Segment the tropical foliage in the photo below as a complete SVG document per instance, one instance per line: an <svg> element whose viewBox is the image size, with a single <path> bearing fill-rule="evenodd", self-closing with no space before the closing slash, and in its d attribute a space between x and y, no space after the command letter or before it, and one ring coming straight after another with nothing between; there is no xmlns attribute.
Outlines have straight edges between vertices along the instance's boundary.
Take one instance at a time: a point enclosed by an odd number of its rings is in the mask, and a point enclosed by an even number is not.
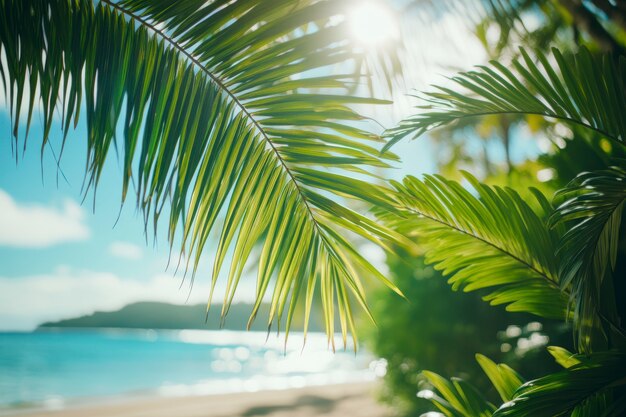
<svg viewBox="0 0 626 417"><path fill-rule="evenodd" d="M438 177L426 177L424 181L408 178L397 188L406 213L398 219L388 222L405 232L414 228L416 234L424 234L422 245L432 252L427 258L451 275L451 285L469 290L505 284L504 288L485 295L485 300L497 303L510 303L509 308L549 317L546 308L562 305L565 312L560 318L568 320L570 308L558 297L568 294L573 306L573 323L577 336L578 362L565 370L522 384L520 378L511 378L510 368L498 373L485 369L501 396L503 404L496 408L466 382L459 380L448 381L434 373L423 373L442 396L432 396L433 403L448 416L501 416L621 415L624 410L624 352L610 349L624 344L624 333L617 307L614 285L620 277L615 271L619 248L624 190L623 159L613 161L617 166L599 171L582 173L555 194L554 209L538 191L541 212L534 212L513 190L487 187L468 175L467 180L475 188L475 195L457 183ZM609 55L593 54L584 49L566 56L555 50L550 58L537 51L536 56L543 66L540 70L527 51L521 50L525 65L514 60L515 74L498 62L452 79L470 92L457 92L447 88L426 95L428 104L423 112L405 121L389 132L391 144L409 134L420 136L429 129L465 118L496 114L535 114L580 126L622 146L626 95L623 56L616 60ZM509 270L511 264L500 261L484 246L486 242L499 251L498 255L512 256L556 285L537 291L535 281ZM564 363L561 349L554 349L560 362ZM434 224L420 227L420 222Z"/></svg>
<svg viewBox="0 0 626 417"><path fill-rule="evenodd" d="M564 370L526 382L510 367L478 354L477 361L501 398L489 401L469 381L423 372L432 389L420 393L447 416L619 416L626 410L625 315L620 307L624 235L622 222L626 177L624 159L603 158L611 163L591 172L582 172L553 196L537 191L487 185L468 173L460 183L436 175L379 183L371 172L398 159L388 149L407 136L418 137L433 129L483 117L540 117L553 126L569 126L585 142L597 138L622 149L626 138L626 61L621 44L610 30L622 30L626 12L611 2L593 2L617 28L597 27L599 16L580 1L537 2L564 13L590 37L577 51L520 49L509 65L498 60L451 78L456 87L439 87L423 95L419 113L387 131L383 154L378 151L384 140L358 124L366 119L353 106L387 103L353 93L367 59L352 45L340 16L349 3L333 0L214 0L167 1L163 0L58 0L0 0L0 73L10 109L15 157L25 145L35 108L40 108L44 127L41 148L53 147L49 137L58 113L62 134L59 159L71 129L84 120L88 129L85 189L96 191L106 161L117 152L123 165L122 205L132 192L148 227L156 229L165 216L170 246L181 241L181 263L193 275L214 231L218 236L211 286L224 274L227 284L222 315L226 314L247 264L258 248L256 304L249 319L253 321L264 298L272 300L267 323L289 328L296 308L304 303L306 325L316 294L323 307L325 327L332 343L337 315L345 347L348 332L355 336L352 304L359 304L369 316L363 276L372 276L401 293L352 243L353 238L364 239L388 250L420 242L426 260L448 277L452 288L479 292L490 305L574 324L576 354L554 347L550 351ZM532 2L510 2L514 7L496 8L490 0L485 11L503 28L513 29ZM337 64L353 70L340 74L328 69ZM372 211L365 214L351 208L356 201ZM500 41L508 42L511 30Z"/></svg>
<svg viewBox="0 0 626 417"><path fill-rule="evenodd" d="M596 131L609 139L622 143L626 137L626 122L619 116L626 111L626 99L620 92L625 90L626 58L620 56L618 65L608 54L594 57L584 47L580 53L563 55L558 49L553 49L553 58L559 64L555 67L543 53L537 52L534 57L542 64L537 65L526 50L520 49L523 60L513 60L511 66L516 70L515 74L500 62L492 61L490 66L480 66L478 70L460 74L452 79L458 86L473 94L466 94L442 87L436 92L426 94L427 111L401 122L399 126L389 131L388 148L408 134L419 136L429 130L461 119L501 114L530 114L553 118L580 125ZM592 73L597 76L589 78Z"/></svg>
<svg viewBox="0 0 626 417"><path fill-rule="evenodd" d="M506 304L509 311L528 312L541 317L563 319L567 317L568 305L567 292L559 289L557 273L558 258L554 256L559 236L529 206L514 190L482 185L471 174L465 174L466 179L474 186L476 196L456 182L437 176L428 176L422 181L412 177L405 178L402 184L394 183L405 211L403 218L389 221L393 226L408 234L412 231L420 236L426 249L426 261L451 276L449 281L453 289L461 289L467 292L487 288L492 289L484 298L493 305ZM547 210L550 206L540 193L536 195Z"/></svg>
<svg viewBox="0 0 626 417"><path fill-rule="evenodd" d="M492 404L497 403L499 395L474 358L477 351L495 361L507 364L528 378L536 378L560 369L545 349L547 342L572 349L571 328L557 320L545 319L526 313L511 313L502 306L492 306L481 299L489 289L468 292L451 291L442 272L425 263L422 251L409 253L401 248L394 249L394 256L388 257L389 275L410 302L398 302L398 297L384 288L377 289L370 297L371 308L377 324L376 329L363 325L361 329L365 348L386 359L386 371L378 395L381 400L393 407L394 413L401 416L419 416L434 409L426 395L416 396L416 390L433 391L432 385L421 371L425 369L440 375L453 376L469 382ZM429 242L421 235L417 235L416 242Z"/></svg>
<svg viewBox="0 0 626 417"><path fill-rule="evenodd" d="M356 104L378 104L379 100L347 94L359 73L329 74L322 69L340 62L359 70L363 58L347 40L344 24L332 21L346 4L328 1L216 1L206 6L204 1L102 1L95 4L89 0L37 1L5 0L0 1L0 52L6 56L0 72L11 110L16 154L21 141L25 147L34 107L41 106L44 128L41 149L46 148L56 112L60 112L64 137L60 153L71 129L83 115L88 128L85 190L96 189L104 165L114 147L123 162L123 205L132 183L137 205L145 216L146 229L166 217L171 245L179 235L187 266L195 273L199 258L222 212L223 216L212 279L214 285L232 251L222 315L226 315L246 263L256 245L263 247L258 260L257 297L251 321L267 292L272 304L267 326L285 319L287 330L300 297L308 310L317 290L323 303L329 335L333 333L335 303L345 341L348 328L354 335L351 305L355 302L367 308L359 271L369 271L394 288L343 236L345 230L380 244L402 237L332 199L333 195L392 208L384 188L356 178L348 172L367 173L372 167L385 167L394 156L380 158L377 144L382 139L354 125L365 118L350 107ZM26 119L26 135L19 136L22 119Z"/></svg>
<svg viewBox="0 0 626 417"><path fill-rule="evenodd" d="M607 395L614 387L624 387L623 375L626 371L624 355L619 353L604 353L581 358L561 348L552 347L550 351L556 360L566 369L526 383L519 374L505 364L496 364L483 355L476 355L476 359L487 376L496 389L504 403L499 409L487 400L471 385L461 379L455 378L448 380L434 373L426 371L424 373L430 383L442 395L440 396L428 390L419 391L418 396L430 399L439 410L448 417L467 416L518 416L522 415L557 416L571 415L576 416L622 415L626 407L626 398L622 392L616 396Z"/></svg>

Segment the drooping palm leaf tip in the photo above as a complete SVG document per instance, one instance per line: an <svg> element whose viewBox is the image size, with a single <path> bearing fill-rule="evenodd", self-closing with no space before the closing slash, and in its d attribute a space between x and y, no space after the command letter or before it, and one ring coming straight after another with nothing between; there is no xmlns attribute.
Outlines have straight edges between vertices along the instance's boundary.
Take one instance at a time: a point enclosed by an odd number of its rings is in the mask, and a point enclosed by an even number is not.
<svg viewBox="0 0 626 417"><path fill-rule="evenodd" d="M334 332L334 311L337 307L345 347L347 331L355 335L351 306L355 301L367 310L360 272L376 276L397 291L344 237L347 231L382 245L397 235L328 197L334 195L382 206L391 205L384 189L348 175L346 169L364 170L387 166L388 160L380 160L376 146L380 138L354 126L362 117L349 106L358 103L379 104L379 100L349 96L344 93L352 75L327 75L323 68L341 63L345 68L355 56L341 24L332 23L343 2L332 1L252 0L221 1L103 0L96 5L90 0L0 0L0 51L7 59L2 61L2 80L10 106L15 147L20 144L20 125L25 120L27 133L36 104L41 106L44 129L42 149L47 146L55 115L58 111L65 142L82 115L88 128L86 184L95 189L112 146L121 150L124 173L122 201L126 199L132 181L146 224L152 219L155 226L169 201L169 240L180 236L189 267L195 274L198 261L222 212L223 220L213 269L211 299L215 282L232 252L222 315L226 313L254 246L261 245L253 320L264 297L272 299L268 327L285 317L288 330L296 307L302 296L308 312L316 291L320 292L329 339Z"/></svg>
<svg viewBox="0 0 626 417"><path fill-rule="evenodd" d="M479 66L476 71L464 72L450 79L465 91L459 92L449 88L434 86L437 91L424 94L425 105L419 107L420 113L406 119L385 134L389 139L385 150L406 136L418 137L431 129L463 119L498 114L532 114L557 119L589 128L612 140L622 143L626 140L626 121L623 116L626 112L626 58L620 57L618 64L609 54L594 55L584 48L576 54L563 54L557 49L552 50L556 65L551 62L549 57L540 52L533 53L538 63L521 47L521 59L512 60L512 71L498 61L491 61L491 66Z"/></svg>

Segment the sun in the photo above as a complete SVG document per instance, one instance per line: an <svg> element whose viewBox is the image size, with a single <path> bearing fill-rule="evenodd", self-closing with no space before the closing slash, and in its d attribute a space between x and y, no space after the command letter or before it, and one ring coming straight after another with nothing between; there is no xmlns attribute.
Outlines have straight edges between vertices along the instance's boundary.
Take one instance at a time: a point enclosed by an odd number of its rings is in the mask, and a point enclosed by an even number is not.
<svg viewBox="0 0 626 417"><path fill-rule="evenodd" d="M357 41L365 46L379 46L399 37L398 23L394 17L390 9L376 1L367 1L361 3L348 13L348 21L352 35Z"/></svg>

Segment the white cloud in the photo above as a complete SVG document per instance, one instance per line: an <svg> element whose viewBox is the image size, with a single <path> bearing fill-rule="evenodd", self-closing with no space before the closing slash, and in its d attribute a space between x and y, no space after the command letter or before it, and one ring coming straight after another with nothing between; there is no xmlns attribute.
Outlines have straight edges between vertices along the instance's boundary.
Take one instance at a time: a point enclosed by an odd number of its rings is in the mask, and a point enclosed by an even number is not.
<svg viewBox="0 0 626 417"><path fill-rule="evenodd" d="M7 193L0 189L0 246L25 247L45 247L64 242L86 240L91 233L84 223L84 213L81 207L75 202L69 199L65 200L62 206L57 208L40 205L20 205Z"/></svg>
<svg viewBox="0 0 626 417"><path fill-rule="evenodd" d="M109 247L109 253L114 256L125 259L134 260L140 260L143 256L143 248L130 242L116 241L111 243Z"/></svg>
<svg viewBox="0 0 626 417"><path fill-rule="evenodd" d="M96 311L113 311L136 301L158 301L179 304L194 304L206 302L210 285L208 276L198 276L190 293L187 279L181 289L181 278L166 274L156 275L146 280L126 279L112 273L73 269L66 267L59 267L53 273L20 277L0 277L0 330L30 330L43 322L64 319L92 313ZM252 281L242 282L235 301L250 301L254 295L254 286ZM219 302L224 290L223 279L216 289L215 301Z"/></svg>

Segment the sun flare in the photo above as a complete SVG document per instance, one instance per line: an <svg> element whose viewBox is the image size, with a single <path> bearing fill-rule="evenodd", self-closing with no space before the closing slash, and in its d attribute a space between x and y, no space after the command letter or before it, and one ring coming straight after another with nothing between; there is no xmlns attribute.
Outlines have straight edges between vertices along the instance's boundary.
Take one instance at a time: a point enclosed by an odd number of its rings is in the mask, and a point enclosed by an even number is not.
<svg viewBox="0 0 626 417"><path fill-rule="evenodd" d="M398 23L389 9L383 5L375 1L369 1L361 4L353 9L348 15L348 19L352 35L361 43L366 46L378 46L396 38L399 36Z"/></svg>

